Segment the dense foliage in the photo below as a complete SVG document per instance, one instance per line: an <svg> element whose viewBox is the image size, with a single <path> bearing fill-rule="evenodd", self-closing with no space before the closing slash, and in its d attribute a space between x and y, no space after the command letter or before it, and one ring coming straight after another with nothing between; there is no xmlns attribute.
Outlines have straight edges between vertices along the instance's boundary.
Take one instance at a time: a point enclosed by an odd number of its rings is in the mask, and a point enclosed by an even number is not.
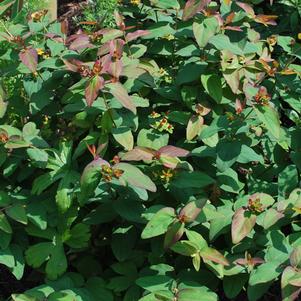
<svg viewBox="0 0 301 301"><path fill-rule="evenodd" d="M119 11L114 13L116 28L89 28L67 36L67 22L50 23L44 11L29 15L20 13L15 21L8 24L2 23L0 58L2 83L0 98L0 262L20 282L31 280L27 291L12 291L12 300L17 301L139 301L168 301L269 300L296 300L301 290L301 196L300 181L301 159L301 67L300 0L267 1L153 0L147 1L131 0L122 2ZM6 13L15 0L5 0L0 5L0 14Z"/></svg>

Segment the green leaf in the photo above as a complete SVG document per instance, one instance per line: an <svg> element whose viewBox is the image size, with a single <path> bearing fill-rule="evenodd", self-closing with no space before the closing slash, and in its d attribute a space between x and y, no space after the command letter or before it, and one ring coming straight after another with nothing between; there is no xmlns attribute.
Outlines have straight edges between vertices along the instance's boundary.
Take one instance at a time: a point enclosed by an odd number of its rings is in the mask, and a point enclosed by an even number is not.
<svg viewBox="0 0 301 301"><path fill-rule="evenodd" d="M281 130L279 118L277 111L273 108L269 106L260 106L258 105L253 107L259 119L265 126L272 135L278 140L280 139L281 134Z"/></svg>
<svg viewBox="0 0 301 301"><path fill-rule="evenodd" d="M48 159L48 155L47 152L41 149L33 148L28 148L26 151L30 159L36 163L38 167L45 168L47 164Z"/></svg>
<svg viewBox="0 0 301 301"><path fill-rule="evenodd" d="M13 300L16 301L39 301L39 299L35 297L29 295L23 294L13 294L12 297Z"/></svg>
<svg viewBox="0 0 301 301"><path fill-rule="evenodd" d="M15 265L15 260L14 256L9 248L8 249L2 250L0 250L0 263L10 268L13 268Z"/></svg>
<svg viewBox="0 0 301 301"><path fill-rule="evenodd" d="M25 206L21 204L16 204L12 206L7 208L6 210L6 214L11 218L14 219L14 220L26 225L28 221L26 213Z"/></svg>
<svg viewBox="0 0 301 301"><path fill-rule="evenodd" d="M216 35L211 38L210 37L209 43L210 43L219 50L227 50L236 55L243 55L243 51L234 43L231 42L228 36L227 36L223 34L218 34L220 35Z"/></svg>
<svg viewBox="0 0 301 301"><path fill-rule="evenodd" d="M194 36L200 48L204 48L208 43L210 39L210 38L214 36L219 26L216 18L212 17L210 18L206 18L202 23L194 22L193 25L193 30Z"/></svg>
<svg viewBox="0 0 301 301"><path fill-rule="evenodd" d="M11 234L12 234L12 230L11 226L6 217L1 211L0 214L0 229L6 233Z"/></svg>
<svg viewBox="0 0 301 301"><path fill-rule="evenodd" d="M189 188L202 188L211 184L215 182L214 181L211 177L204 173L199 171L190 172L186 171L181 171L175 178L171 183L172 185L177 187L178 188L184 188L182 189Z"/></svg>
<svg viewBox="0 0 301 301"><path fill-rule="evenodd" d="M157 7L165 9L171 8L175 9L179 9L180 7L180 6L177 0L150 0L151 4Z"/></svg>
<svg viewBox="0 0 301 301"><path fill-rule="evenodd" d="M16 1L17 0L5 0L1 2L0 5L0 17L4 12L5 14L6 10L10 8Z"/></svg>
<svg viewBox="0 0 301 301"><path fill-rule="evenodd" d="M171 224L175 217L175 212L173 208L165 207L167 208L163 208L156 213L147 224L143 231L141 235L142 239L146 239L164 234L165 233L166 233L169 226Z"/></svg>
<svg viewBox="0 0 301 301"><path fill-rule="evenodd" d="M248 275L245 273L240 273L240 274L227 277L224 277L223 282L223 288L226 295L228 299L233 299L242 291L245 284L247 283L248 279Z"/></svg>
<svg viewBox="0 0 301 301"><path fill-rule="evenodd" d="M136 280L136 284L146 290L150 292L155 292L161 290L165 290L169 289L170 286L173 280L173 279L167 276L163 275L156 275L152 276L147 276L139 278Z"/></svg>
<svg viewBox="0 0 301 301"><path fill-rule="evenodd" d="M134 144L134 140L133 135L129 127L121 127L119 128L114 128L112 129L112 133L114 138L119 144L123 146L125 150L129 150L133 149Z"/></svg>
<svg viewBox="0 0 301 301"><path fill-rule="evenodd" d="M240 155L242 146L240 142L234 142L236 141L228 142L220 141L216 147L217 157L216 161L217 167L221 172L225 171L235 163Z"/></svg>
<svg viewBox="0 0 301 301"><path fill-rule="evenodd" d="M91 236L90 229L91 228L87 225L82 223L78 223L70 229L69 233L68 233L70 237L66 240L65 239L65 243L71 247L76 249L79 248L83 248L87 247Z"/></svg>
<svg viewBox="0 0 301 301"><path fill-rule="evenodd" d="M206 247L200 250L200 254L203 260L207 260L226 266L230 265L229 264L228 260L218 251L214 249L209 247Z"/></svg>
<svg viewBox="0 0 301 301"><path fill-rule="evenodd" d="M127 163L119 163L115 165L114 165L113 169L119 169L123 171L123 173L120 179L133 186L136 187L148 190L154 192L156 191L156 187L155 185L149 177L144 174L136 167Z"/></svg>
<svg viewBox="0 0 301 301"><path fill-rule="evenodd" d="M237 194L241 191L244 186L244 184L243 183L239 181L237 173L233 170L233 169L229 168L227 170L222 173L217 173L218 180L219 186L222 190L233 193Z"/></svg>
<svg viewBox="0 0 301 301"><path fill-rule="evenodd" d="M48 258L51 253L53 248L54 248L53 244L49 242L42 242L44 243L39 243L28 248L26 252L25 253L27 263L34 268L37 268L41 266Z"/></svg>
<svg viewBox="0 0 301 301"><path fill-rule="evenodd" d="M180 291L178 294L178 301L201 301L199 300L206 301L217 301L218 299L217 295L209 290L208 288L204 287L200 288L189 288L180 290Z"/></svg>
<svg viewBox="0 0 301 301"><path fill-rule="evenodd" d="M194 243L190 241L182 240L177 242L171 247L171 250L175 252L184 256L191 256L197 253L198 253L198 246Z"/></svg>
<svg viewBox="0 0 301 301"><path fill-rule="evenodd" d="M46 269L47 277L52 280L55 280L65 272L67 268L67 258L66 258L64 250L63 245L60 241L57 241L55 245L51 248L50 258L46 265Z"/></svg>
<svg viewBox="0 0 301 301"><path fill-rule="evenodd" d="M262 264L252 271L249 281L249 285L254 286L258 284L266 283L275 279L279 276L282 271L282 267L278 267L278 264L274 262L268 262L263 264Z"/></svg>
<svg viewBox="0 0 301 301"><path fill-rule="evenodd" d="M202 75L201 78L202 83L206 91L209 95L211 97L218 103L222 103L221 102L223 95L223 93L221 79L222 78L215 74L210 74L208 75Z"/></svg>

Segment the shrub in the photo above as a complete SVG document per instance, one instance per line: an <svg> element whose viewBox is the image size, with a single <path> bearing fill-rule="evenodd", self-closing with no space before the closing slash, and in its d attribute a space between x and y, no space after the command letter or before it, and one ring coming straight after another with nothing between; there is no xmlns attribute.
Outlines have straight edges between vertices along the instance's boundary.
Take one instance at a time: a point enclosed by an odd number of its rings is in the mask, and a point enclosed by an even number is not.
<svg viewBox="0 0 301 301"><path fill-rule="evenodd" d="M300 71L300 6L297 1L243 2L224 0L219 2L195 0L131 1L121 5L120 13L115 12L116 28L102 28L93 33L81 32L66 37L66 22L49 24L47 16L37 14L28 22L10 24L1 35L1 74L6 80L0 94L1 142L0 162L1 170L0 195L0 261L19 281L31 281L27 291L14 291L11 298L16 301L69 300L98 301L129 300L152 301L187 301L240 299L253 301L274 296L287 301L297 299L301 287L300 192L300 100L301 96Z"/></svg>

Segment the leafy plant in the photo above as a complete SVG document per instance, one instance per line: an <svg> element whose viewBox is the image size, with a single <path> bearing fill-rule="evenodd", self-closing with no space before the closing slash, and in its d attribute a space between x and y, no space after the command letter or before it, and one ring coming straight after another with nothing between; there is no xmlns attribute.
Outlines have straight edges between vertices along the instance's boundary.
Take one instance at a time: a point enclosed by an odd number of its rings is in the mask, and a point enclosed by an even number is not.
<svg viewBox="0 0 301 301"><path fill-rule="evenodd" d="M67 37L67 22L53 23L43 12L28 20L21 12L17 20L4 26L1 35L1 74L4 84L0 91L0 207L0 262L19 281L31 279L31 287L24 291L12 291L11 299L15 301L70 300L99 301L136 301L264 300L265 296L282 296L283 301L298 300L301 289L300 277L300 215L301 211L300 162L301 67L300 14L298 3L293 1L203 1L152 0L148 1L126 1L114 12L115 28L84 29ZM5 13L4 1L0 6L0 12Z"/></svg>

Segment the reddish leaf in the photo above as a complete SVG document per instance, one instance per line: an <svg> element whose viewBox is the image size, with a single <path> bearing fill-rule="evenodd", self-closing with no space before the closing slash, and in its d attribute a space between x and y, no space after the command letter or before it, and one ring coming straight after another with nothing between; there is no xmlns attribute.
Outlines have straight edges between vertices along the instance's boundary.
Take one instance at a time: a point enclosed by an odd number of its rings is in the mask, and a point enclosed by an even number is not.
<svg viewBox="0 0 301 301"><path fill-rule="evenodd" d="M221 264L225 266L228 266L229 264L228 260L218 251L214 249L209 247L206 247L200 250L200 254L203 260L208 260L216 263Z"/></svg>
<svg viewBox="0 0 301 301"><path fill-rule="evenodd" d="M34 73L35 72L36 72L38 61L38 55L36 49L32 48L25 48L27 49L23 49L19 54L19 57L23 64L28 67L29 70Z"/></svg>
<svg viewBox="0 0 301 301"><path fill-rule="evenodd" d="M294 279L296 276L296 271L293 267L289 266L287 267L286 267L282 274L281 279L281 281L282 299L288 301L292 301L297 299L301 291L301 287L293 285L289 282L293 281L293 283L297 284Z"/></svg>
<svg viewBox="0 0 301 301"><path fill-rule="evenodd" d="M107 68L108 68L107 71L110 74L117 80L118 80L121 74L123 69L123 65L121 60L118 60L114 62L111 62Z"/></svg>
<svg viewBox="0 0 301 301"><path fill-rule="evenodd" d="M224 29L226 30L237 31L242 32L243 30L238 26L225 26Z"/></svg>
<svg viewBox="0 0 301 301"><path fill-rule="evenodd" d="M164 247L165 249L169 248L179 240L183 235L185 228L185 224L179 221L177 221L172 224L169 227L166 233L164 241Z"/></svg>
<svg viewBox="0 0 301 301"><path fill-rule="evenodd" d="M113 59L119 59L121 58L123 53L123 49L125 42L121 39L116 39L109 42L109 50L110 54Z"/></svg>
<svg viewBox="0 0 301 301"><path fill-rule="evenodd" d="M297 287L301 287L301 273L296 271L295 276L294 276L289 280L289 284Z"/></svg>
<svg viewBox="0 0 301 301"><path fill-rule="evenodd" d="M296 268L300 268L301 266L301 246L299 246L295 248L294 249L291 254L290 257L290 262L291 266L292 266ZM300 280L301 282L301 279Z"/></svg>
<svg viewBox="0 0 301 301"><path fill-rule="evenodd" d="M109 87L110 92L123 106L131 111L136 114L136 107L133 102L131 98L128 94L125 88L118 82L117 82L107 85L108 89Z"/></svg>
<svg viewBox="0 0 301 301"><path fill-rule="evenodd" d="M99 92L104 86L104 80L103 78L99 76L95 76L90 80L89 81L86 87L85 92L86 101L88 106L91 106L97 97Z"/></svg>
<svg viewBox="0 0 301 301"><path fill-rule="evenodd" d="M140 37L145 36L150 34L151 33L147 30L138 30L134 32L132 32L127 34L125 39L126 39L127 43L128 42L135 40Z"/></svg>
<svg viewBox="0 0 301 301"><path fill-rule="evenodd" d="M72 60L63 60L64 63L67 69L68 70L74 72L78 72L79 67L83 65L83 62L79 60L75 59L70 59Z"/></svg>
<svg viewBox="0 0 301 301"><path fill-rule="evenodd" d="M132 150L131 150L123 155L121 158L122 160L127 161L138 161L145 160L149 161L152 160L156 152L153 150L149 148L143 147L136 147Z"/></svg>
<svg viewBox="0 0 301 301"><path fill-rule="evenodd" d="M79 34L81 35L75 35L70 39L67 41L70 42L70 40L73 40L70 45L69 48L70 50L74 50L77 51L83 49L89 48L93 46L90 42L90 39L88 35L84 34Z"/></svg>
<svg viewBox="0 0 301 301"><path fill-rule="evenodd" d="M185 21L191 18L196 14L206 7L211 1L212 0L188 0L184 8L182 19Z"/></svg>
<svg viewBox="0 0 301 301"><path fill-rule="evenodd" d="M261 15L257 15L254 20L258 23L264 24L265 26L270 25L275 25L273 26L277 25L276 21L275 20L279 17L275 15L263 15L259 14Z"/></svg>
<svg viewBox="0 0 301 301"><path fill-rule="evenodd" d="M253 266L259 265L265 263L265 262L262 258L256 257L252 258L249 258L251 259L245 258L240 258L234 261L235 264L238 264L244 266L250 265Z"/></svg>
<svg viewBox="0 0 301 301"><path fill-rule="evenodd" d="M177 147L170 145L166 145L168 146L161 147L158 151L159 154L163 154L172 157L184 157L188 156L190 152L182 148Z"/></svg>
<svg viewBox="0 0 301 301"><path fill-rule="evenodd" d="M238 5L241 8L248 14L252 17L254 18L255 17L255 13L253 9L250 5L246 3L240 2L236 1L238 2L235 2L237 6Z"/></svg>
<svg viewBox="0 0 301 301"><path fill-rule="evenodd" d="M116 23L118 27L122 30L126 29L125 28L124 18L116 9L114 13Z"/></svg>
<svg viewBox="0 0 301 301"><path fill-rule="evenodd" d="M207 202L207 199L199 199L188 203L185 207L181 209L179 216L179 219L184 221L185 223L189 223L194 221L196 219Z"/></svg>
<svg viewBox="0 0 301 301"><path fill-rule="evenodd" d="M61 23L61 32L65 35L67 35L69 27L69 23L67 19L64 19Z"/></svg>
<svg viewBox="0 0 301 301"><path fill-rule="evenodd" d="M180 164L180 160L176 157L172 157L168 155L162 154L161 153L159 161L164 165L162 166L164 166L168 168L173 169L178 168L176 167Z"/></svg>
<svg viewBox="0 0 301 301"><path fill-rule="evenodd" d="M235 213L233 217L231 232L232 236L232 240L234 244L238 243L250 233L254 226L256 222L256 215L255 215L243 208L239 208Z"/></svg>

